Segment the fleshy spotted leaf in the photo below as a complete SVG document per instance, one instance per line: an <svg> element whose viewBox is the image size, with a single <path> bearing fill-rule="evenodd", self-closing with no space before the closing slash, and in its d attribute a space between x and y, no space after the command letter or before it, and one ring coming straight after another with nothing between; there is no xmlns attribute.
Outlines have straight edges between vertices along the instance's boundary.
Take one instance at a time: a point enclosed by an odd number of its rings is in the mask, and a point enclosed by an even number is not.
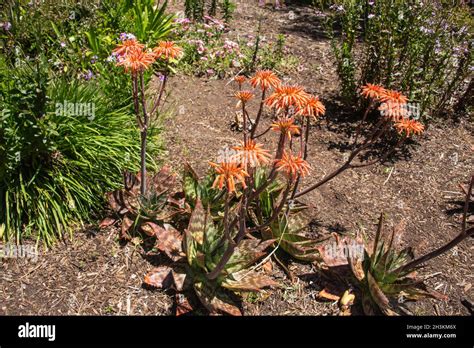
<svg viewBox="0 0 474 348"><path fill-rule="evenodd" d="M225 268L225 272L228 274L231 274L247 268L266 255L265 249L266 249L276 241L273 239L261 242L260 240L256 239L244 239L240 244L235 250L233 254L229 260Z"/></svg>
<svg viewBox="0 0 474 348"><path fill-rule="evenodd" d="M106 218L100 222L99 227L99 229L103 229L108 227L114 224L117 220L118 219L108 217Z"/></svg>
<svg viewBox="0 0 474 348"><path fill-rule="evenodd" d="M231 300L229 296L222 291L218 290L216 296L212 299L211 304L216 310L228 315L235 316L240 316L243 314L242 313L236 304Z"/></svg>
<svg viewBox="0 0 474 348"><path fill-rule="evenodd" d="M147 274L144 279L144 283L151 286L161 289L166 289L172 286L173 283L172 270L169 266L160 266Z"/></svg>
<svg viewBox="0 0 474 348"><path fill-rule="evenodd" d="M156 237L164 231L164 228L152 222L144 222L140 227L141 229L146 235L151 236L156 236Z"/></svg>
<svg viewBox="0 0 474 348"><path fill-rule="evenodd" d="M120 238L123 239L130 239L128 232L130 230L134 223L128 216L124 216L124 217L122 220L121 233Z"/></svg>
<svg viewBox="0 0 474 348"><path fill-rule="evenodd" d="M186 197L189 202L193 202L197 200L198 196L198 192L197 192L199 184L199 179L197 175L190 165L187 163L185 163L184 168L183 186L184 192Z"/></svg>
<svg viewBox="0 0 474 348"><path fill-rule="evenodd" d="M367 274L367 282L372 300L373 300L383 314L390 316L394 316L399 315L391 309L390 306L389 300L380 288L376 281L373 277L369 271Z"/></svg>
<svg viewBox="0 0 474 348"><path fill-rule="evenodd" d="M187 257L189 265L193 266L196 262L195 258L197 254L197 245L199 244L196 238L202 242L204 238L204 233L206 226L206 213L203 208L201 201L197 199L195 208L191 215L188 227L185 232L185 250Z"/></svg>
<svg viewBox="0 0 474 348"><path fill-rule="evenodd" d="M180 233L170 225L166 224L165 223L164 228L157 230L156 236L157 238L155 246L159 251L165 252L168 257L174 261L178 261L184 254L182 248L182 237Z"/></svg>
<svg viewBox="0 0 474 348"><path fill-rule="evenodd" d="M263 274L255 273L257 272L244 270L243 271L237 272L226 278L222 284L223 287L233 290L240 291L259 291L266 287L277 287L281 285L276 282L271 278Z"/></svg>
<svg viewBox="0 0 474 348"><path fill-rule="evenodd" d="M195 291L198 297L201 302L211 314L216 314L223 313L228 314L234 316L241 316L242 314L239 308L235 304L232 300L225 292L221 290L213 291L207 283L199 282L194 284Z"/></svg>
<svg viewBox="0 0 474 348"><path fill-rule="evenodd" d="M181 316L193 311L194 310L193 308L186 297L182 294L177 294L175 295L176 309L176 316Z"/></svg>
<svg viewBox="0 0 474 348"><path fill-rule="evenodd" d="M365 278L365 274L364 272L362 260L350 257L349 256L348 261L348 262L352 272L357 280L360 282L363 282Z"/></svg>
<svg viewBox="0 0 474 348"><path fill-rule="evenodd" d="M193 238L197 243L202 244L204 240L204 236L206 227L206 221L207 215L204 209L200 200L197 201L189 223L188 230L191 234Z"/></svg>
<svg viewBox="0 0 474 348"><path fill-rule="evenodd" d="M176 290L180 292L189 288L192 284L192 277L188 275L185 268L183 267L178 266L174 266L172 272L174 283Z"/></svg>
<svg viewBox="0 0 474 348"><path fill-rule="evenodd" d="M325 238L316 240L300 235L298 232L302 230L307 224L307 219L301 216L303 214L298 214L290 216L287 224L287 219L285 216L281 217L278 221L274 221L271 225L271 237L277 240L283 250L298 260L311 262L321 259L320 254L320 244ZM264 238L270 238L270 231L265 231Z"/></svg>

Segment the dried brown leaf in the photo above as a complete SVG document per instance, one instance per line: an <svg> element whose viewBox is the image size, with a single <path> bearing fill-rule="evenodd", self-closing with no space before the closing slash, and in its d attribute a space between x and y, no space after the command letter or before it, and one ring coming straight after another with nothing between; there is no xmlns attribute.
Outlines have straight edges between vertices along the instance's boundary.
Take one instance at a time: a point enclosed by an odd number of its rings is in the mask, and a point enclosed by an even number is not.
<svg viewBox="0 0 474 348"><path fill-rule="evenodd" d="M114 224L117 220L118 219L108 217L106 218L100 222L99 227L101 229L103 229L108 227Z"/></svg>
<svg viewBox="0 0 474 348"><path fill-rule="evenodd" d="M318 293L318 297L324 299L326 299L332 301L338 301L340 300L340 296L329 293L325 288Z"/></svg>
<svg viewBox="0 0 474 348"><path fill-rule="evenodd" d="M128 232L133 225L134 223L135 222L128 217L129 216L124 216L124 217L122 220L121 233L120 238L123 239L129 240L130 238Z"/></svg>
<svg viewBox="0 0 474 348"><path fill-rule="evenodd" d="M186 314L193 311L194 310L193 308L186 297L182 294L177 294L175 295L176 309L176 316L178 316Z"/></svg>

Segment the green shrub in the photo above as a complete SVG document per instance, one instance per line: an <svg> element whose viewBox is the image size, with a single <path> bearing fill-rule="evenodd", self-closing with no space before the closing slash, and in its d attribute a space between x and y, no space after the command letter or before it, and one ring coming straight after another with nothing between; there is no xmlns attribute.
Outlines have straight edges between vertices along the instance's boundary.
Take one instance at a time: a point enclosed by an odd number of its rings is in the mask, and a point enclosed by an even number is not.
<svg viewBox="0 0 474 348"><path fill-rule="evenodd" d="M120 33L129 31L153 41L165 37L171 29L171 16L165 14L167 2L155 8L152 0L133 2L129 0L77 1L53 1L31 2L23 1L8 1L0 11L0 21L10 23L9 28L0 30L0 73L1 77L0 112L0 232L0 239L9 240L33 236L47 244L71 232L75 225L88 221L104 204L104 193L120 187L122 180L121 172L125 169L135 172L138 168L140 135L136 128L130 90L123 86L130 86L130 76L122 73L107 58ZM149 137L148 163L151 169L156 168L154 160L158 147L158 129L153 125ZM146 83L151 79L151 72L144 75Z"/></svg>
<svg viewBox="0 0 474 348"><path fill-rule="evenodd" d="M227 22L231 20L234 10L235 12L236 5L233 1L227 0L185 0L185 15L186 17L195 21L203 21L205 17L206 13L210 16L216 16L218 7L219 7L222 14L222 18Z"/></svg>
<svg viewBox="0 0 474 348"><path fill-rule="evenodd" d="M225 26L223 22L213 18L207 18L205 23L189 23L189 19L181 19L177 21L179 25L175 33L180 45L185 51L184 56L177 67L186 73L201 76L224 78L239 73L250 74L257 69L274 69L285 73L296 68L299 64L298 58L287 53L284 34L267 39L260 35L259 29L255 36L250 34L239 36L236 40L225 34Z"/></svg>
<svg viewBox="0 0 474 348"><path fill-rule="evenodd" d="M3 61L0 105L2 112L0 127L0 221L4 225L3 240L17 239L33 236L49 245L57 238L71 232L74 224L89 220L91 213L103 207L104 193L121 185L121 171L126 168L134 171L138 170L139 135L134 124L134 119L128 107L114 110L112 100L102 93L97 81L68 80L64 78L50 78L47 62L44 57L36 62L26 62L15 68L7 69ZM152 143L150 154L156 154L156 138Z"/></svg>
<svg viewBox="0 0 474 348"><path fill-rule="evenodd" d="M455 104L457 99L467 88L473 63L472 44L472 28L473 22L468 5L461 2L417 1L411 2L387 0L375 1L361 1L343 0L336 1L328 8L321 2L320 9L329 10L327 13L319 12L320 18L325 18L328 31L333 40L333 46L338 66L338 72L342 85L342 93L346 100L354 101L356 94L356 86L369 82L404 91L410 99L418 103L422 117L427 118L449 111Z"/></svg>

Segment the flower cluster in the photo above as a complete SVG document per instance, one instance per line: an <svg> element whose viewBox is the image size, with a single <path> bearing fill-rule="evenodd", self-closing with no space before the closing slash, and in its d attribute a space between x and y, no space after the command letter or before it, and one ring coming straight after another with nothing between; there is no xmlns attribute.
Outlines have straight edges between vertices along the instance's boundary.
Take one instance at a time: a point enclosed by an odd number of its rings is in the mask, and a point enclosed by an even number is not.
<svg viewBox="0 0 474 348"><path fill-rule="evenodd" d="M121 33L119 37L119 40L123 42L129 40L136 40L136 39L135 35L134 35L130 33Z"/></svg>
<svg viewBox="0 0 474 348"><path fill-rule="evenodd" d="M387 89L379 85L378 85L368 83L362 87L360 93L362 97L372 100L372 102L380 104L378 108L382 115L384 117L393 122L394 127L397 129L398 133L408 136L413 134L418 135L422 133L425 127L418 121L410 118L411 115L409 110L408 99L405 95L398 91Z"/></svg>
<svg viewBox="0 0 474 348"><path fill-rule="evenodd" d="M223 50L226 52L230 53L239 52L240 50L239 44L231 40L227 39L224 40Z"/></svg>
<svg viewBox="0 0 474 348"><path fill-rule="evenodd" d="M309 174L311 168L304 155L301 146L299 154L295 155L291 147L292 137L298 135L307 137L307 134L303 135L301 129L297 122L304 123L305 117L307 121L304 127L309 127L309 118L317 118L325 113L325 108L319 98L306 92L302 87L285 85L272 70L260 70L248 79L241 74L233 78L239 88L235 95L238 100L238 104L243 110L244 118L248 117L245 109L248 102L256 97L257 92L261 92L261 106L250 135L244 130L244 141L238 146L232 148L238 154L225 159L220 164L210 163L215 168L217 176L214 187L222 189L226 187L229 192L235 191L237 183L241 182L243 187L247 187L249 183L245 178L252 173L254 167L264 166L273 163L273 170L286 176L292 182ZM270 160L270 153L255 141L255 131L258 126L262 111L265 106L274 110L276 118L269 128L279 134L280 139L274 160ZM248 83L255 91L246 90L242 87Z"/></svg>
<svg viewBox="0 0 474 348"><path fill-rule="evenodd" d="M186 19L180 19L176 30L178 31L177 36L181 37L182 45L186 52L186 63L185 67L189 66L195 74L200 76L205 75L209 77L216 76L223 78L239 71L251 64L259 64L260 66L277 68L284 71L297 63L293 60L283 58L284 54L284 41L273 43L263 36L258 36L247 34L240 35L236 38L227 36L225 24L214 18L210 17L205 17L204 22L193 22L190 25ZM257 56L253 58L257 41L259 49ZM281 67L279 66L284 61L289 63ZM188 25L192 26L192 30L185 29Z"/></svg>
<svg viewBox="0 0 474 348"><path fill-rule="evenodd" d="M261 166L266 164L270 162L270 154L267 150L263 149L262 145L257 143L253 140L247 140L245 143L241 141L241 145L233 147L234 150L237 151L236 160L241 163L243 168L247 169L249 166L252 167Z"/></svg>
<svg viewBox="0 0 474 348"><path fill-rule="evenodd" d="M157 58L160 58L166 60L174 60L178 59L182 56L183 52L183 51L180 47L176 46L174 42L168 41L161 41L156 48L153 49L153 52Z"/></svg>
<svg viewBox="0 0 474 348"><path fill-rule="evenodd" d="M280 86L281 85L281 81L273 71L269 70L259 70L261 71L257 71L255 75L249 81L253 88L261 88L262 90L266 90L272 88L276 88Z"/></svg>
<svg viewBox="0 0 474 348"><path fill-rule="evenodd" d="M301 158L301 156L295 156L290 153L285 151L281 159L277 161L276 166L278 171L284 172L288 176L293 178L298 176L296 175L300 175L303 177L309 174L311 168L307 161Z"/></svg>
<svg viewBox="0 0 474 348"><path fill-rule="evenodd" d="M180 26L183 31L187 31L190 27L191 21L189 18L178 18L173 21L177 24L180 25Z"/></svg>
<svg viewBox="0 0 474 348"><path fill-rule="evenodd" d="M138 41L133 34L122 33L120 36L120 41L121 41L113 51L111 56L106 59L110 62L115 62L117 66L122 66L126 72L130 72L134 75L147 69L158 59L166 61L171 61L179 59L182 55L182 49L170 41L162 41L158 43L158 46L153 49L149 49L143 44Z"/></svg>
<svg viewBox="0 0 474 348"><path fill-rule="evenodd" d="M294 135L299 135L300 133L300 127L295 124L294 123L294 118L282 117L272 124L271 129L274 131L279 132L284 136L291 140L293 134Z"/></svg>
<svg viewBox="0 0 474 348"><path fill-rule="evenodd" d="M218 164L212 162L208 163L213 167L214 167L217 174L214 182L212 186L213 188L217 188L221 190L225 187L229 192L235 192L236 188L236 183L241 183L244 188L247 188L245 178L249 176L249 175L245 170L242 165L238 164L233 161L230 162L222 162Z"/></svg>
<svg viewBox="0 0 474 348"><path fill-rule="evenodd" d="M243 104L245 105L246 103L254 97L254 94L250 91L240 91L236 93L235 96L238 100L238 102L237 106L239 106Z"/></svg>
<svg viewBox="0 0 474 348"><path fill-rule="evenodd" d="M190 42L188 43L195 46L198 53L202 55L203 54L207 51L207 49L203 40L197 39L199 40L191 40L187 41Z"/></svg>

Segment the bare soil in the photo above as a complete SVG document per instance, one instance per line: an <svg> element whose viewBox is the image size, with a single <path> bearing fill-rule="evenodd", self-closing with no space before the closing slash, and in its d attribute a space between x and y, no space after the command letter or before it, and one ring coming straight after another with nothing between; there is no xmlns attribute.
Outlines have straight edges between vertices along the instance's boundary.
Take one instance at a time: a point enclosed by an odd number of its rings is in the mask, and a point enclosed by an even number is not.
<svg viewBox="0 0 474 348"><path fill-rule="evenodd" d="M422 137L396 154L385 164L348 171L303 198L311 208L311 232L317 235L334 232L342 235L362 230L372 236L381 210L387 214L387 225L394 225L403 219L408 224L401 244L413 246L416 256L427 252L453 238L460 230L462 196L457 185L467 180L472 172L474 161L474 139L473 125L464 121L455 124L449 121L430 125ZM103 232L92 226L84 232L77 232L73 241L67 241L40 255L37 262L21 259L3 259L0 264L0 315L52 315L79 314L102 315L166 315L172 313L172 293L145 289L142 284L144 275L157 261L143 257L139 247L132 243L122 246L118 243L118 232L113 228ZM317 18L305 6L289 6L281 11L263 10L263 34L270 36L284 32L290 52L299 57L302 68L285 77L318 95L327 106L326 118L312 127L312 138L309 149L309 161L313 167L312 175L303 182L302 187L321 178L341 164L348 152L347 145L354 128L353 115L337 101L338 84L329 42L320 35ZM235 117L235 100L232 96L234 86L227 81L178 75L172 78L167 104L170 110L175 110L174 116L164 120L165 152L161 159L179 173L186 160L202 175L208 170L208 161L215 160L219 151L241 139L241 134L232 130L231 125ZM283 288L269 290L257 296L248 297L242 304L247 315L335 315L339 313L337 304L317 300L318 291L329 285L314 265L289 261L289 269L298 276L292 282L277 264L273 264L274 277L283 284ZM469 315L468 311L460 302L464 299L474 302L473 241L470 239L427 265L420 273L428 278L430 287L449 296L447 301L425 300L412 304L409 309L416 315ZM258 21L257 7L251 3L238 9L228 35L256 31ZM274 134L269 133L260 139L270 149L275 141ZM263 122L269 125L270 119L268 115Z"/></svg>

